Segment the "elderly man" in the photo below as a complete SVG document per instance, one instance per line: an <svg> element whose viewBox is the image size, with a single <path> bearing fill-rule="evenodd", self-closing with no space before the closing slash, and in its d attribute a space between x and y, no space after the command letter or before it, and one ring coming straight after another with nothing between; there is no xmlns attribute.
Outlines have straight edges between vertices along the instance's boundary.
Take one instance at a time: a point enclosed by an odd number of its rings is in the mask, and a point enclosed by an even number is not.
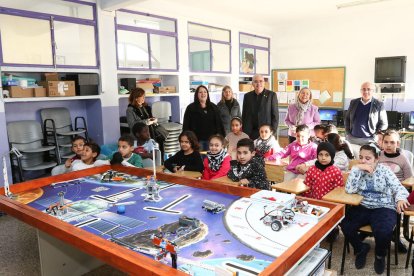
<svg viewBox="0 0 414 276"><path fill-rule="evenodd" d="M243 124L243 130L253 140L259 138L259 128L263 125L270 125L273 129L274 133L276 133L278 125L279 117L277 94L264 88L264 84L265 84L263 76L259 75L255 75L253 78L253 86L254 90L245 94L243 102L242 118Z"/></svg>
<svg viewBox="0 0 414 276"><path fill-rule="evenodd" d="M361 86L361 98L351 100L345 119L345 127L348 141L353 144L362 145L372 142L375 142L375 133L378 131L387 129L388 125L387 116L383 103L373 97L373 93L375 92L375 85L369 82L364 82Z"/></svg>

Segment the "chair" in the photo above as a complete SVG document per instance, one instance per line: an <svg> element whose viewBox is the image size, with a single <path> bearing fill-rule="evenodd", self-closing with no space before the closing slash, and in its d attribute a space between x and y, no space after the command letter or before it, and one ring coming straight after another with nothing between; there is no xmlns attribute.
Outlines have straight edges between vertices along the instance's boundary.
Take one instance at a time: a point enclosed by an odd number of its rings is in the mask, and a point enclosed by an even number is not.
<svg viewBox="0 0 414 276"><path fill-rule="evenodd" d="M56 146L57 150L57 159L60 165L62 163L62 159L66 159L72 157L73 155L71 151L71 141L74 136L83 134L88 141L88 134L87 129L86 122L84 117L75 117L75 126L73 129L71 117L68 109L64 108L47 108L45 109L41 109L40 113L43 124L43 128L45 140L52 144ZM78 122L82 122L82 126L79 125Z"/></svg>
<svg viewBox="0 0 414 276"><path fill-rule="evenodd" d="M171 111L171 103L167 101L159 101L152 104L152 115L158 119L158 123L164 127L169 133L169 134L163 145L164 149L164 153L165 157L170 156L174 154L180 150L180 147L178 139L179 136L182 131L182 124L177 123L173 122L170 122L170 118L172 114ZM164 158L165 160L169 158Z"/></svg>
<svg viewBox="0 0 414 276"><path fill-rule="evenodd" d="M407 158L411 167L412 168L413 168L413 164L414 154L411 152L405 149L401 149L401 151Z"/></svg>
<svg viewBox="0 0 414 276"><path fill-rule="evenodd" d="M20 181L24 181L24 176L23 171L34 171L48 169L56 166L58 162L50 161L49 151L55 151L55 156L57 156L57 148L54 146L45 144L44 138L40 124L36 121L26 120L28 121L21 121L11 122L7 124L7 130L10 148L16 148L22 153L22 157L12 156L11 160L14 167L18 166L18 173Z"/></svg>
<svg viewBox="0 0 414 276"><path fill-rule="evenodd" d="M393 236L395 244L395 250L394 255L395 253L395 265L398 265L398 248L399 234L398 227L399 229L399 225L397 222L397 226L394 230ZM345 259L347 250L347 248L349 253L349 242L347 238L345 236L344 241L342 259L341 264L341 268L340 275L343 275L344 271ZM368 234L366 235L372 236L372 229L370 225L365 225L367 226L363 226L357 230L361 233ZM387 267L386 265L387 272L387 276L391 275L390 274L390 258L391 252L390 254L391 248L391 241L390 243L387 252Z"/></svg>

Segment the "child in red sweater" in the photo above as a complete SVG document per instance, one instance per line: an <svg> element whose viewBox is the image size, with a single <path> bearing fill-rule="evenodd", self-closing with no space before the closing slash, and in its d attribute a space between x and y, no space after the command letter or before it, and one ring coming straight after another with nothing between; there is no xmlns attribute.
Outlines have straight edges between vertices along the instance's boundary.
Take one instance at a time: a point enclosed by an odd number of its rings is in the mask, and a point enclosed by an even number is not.
<svg viewBox="0 0 414 276"><path fill-rule="evenodd" d="M322 199L323 196L335 188L340 186L344 186L342 173L340 169L333 165L336 150L332 144L325 142L323 142L318 145L317 150L317 160L314 166L311 167L307 172L306 178L304 183L311 188L303 196L316 199Z"/></svg>
<svg viewBox="0 0 414 276"><path fill-rule="evenodd" d="M222 177L227 175L228 171L230 170L230 166L231 156L227 155L227 151L224 147L225 141L224 137L218 134L216 135L212 135L209 139L209 151L207 152L207 156L204 160L204 170L202 175L202 179L209 180Z"/></svg>

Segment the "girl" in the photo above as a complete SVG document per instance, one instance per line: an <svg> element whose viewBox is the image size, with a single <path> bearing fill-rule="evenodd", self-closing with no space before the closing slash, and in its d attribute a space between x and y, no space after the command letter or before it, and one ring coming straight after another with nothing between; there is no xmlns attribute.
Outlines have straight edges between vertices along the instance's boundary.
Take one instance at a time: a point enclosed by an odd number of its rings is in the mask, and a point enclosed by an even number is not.
<svg viewBox="0 0 414 276"><path fill-rule="evenodd" d="M273 135L273 131L270 125L262 125L259 130L259 135L261 136L254 141L254 142L256 153L259 156L266 158L281 150L279 144Z"/></svg>
<svg viewBox="0 0 414 276"><path fill-rule="evenodd" d="M307 171L306 178L304 184L311 188L303 196L316 199L322 199L323 196L335 188L343 185L343 177L340 169L334 166L335 149L333 145L327 142L323 142L318 145L317 150L317 160L314 165Z"/></svg>
<svg viewBox="0 0 414 276"><path fill-rule="evenodd" d="M290 164L286 168L286 172L284 176L284 181L287 181L297 177L305 178L304 174L305 174L308 168L313 165L316 158L317 149L317 145L312 142L309 142L310 134L308 125L299 125L296 129L296 140L290 144L282 150L275 154L271 156L269 156L268 160L276 160L277 163L280 163L280 159L290 156Z"/></svg>
<svg viewBox="0 0 414 276"><path fill-rule="evenodd" d="M209 151L207 152L207 156L204 160L204 170L202 175L202 179L209 180L221 177L226 176L230 168L230 163L231 157L227 153L226 148L225 150L224 145L225 141L223 136L218 134L216 135L212 135L209 140Z"/></svg>
<svg viewBox="0 0 414 276"><path fill-rule="evenodd" d="M347 171L349 167L349 159L353 159L353 155L347 143L341 142L341 138L338 134L334 133L331 133L326 136L327 141L334 146L334 147L336 151L334 159L334 165L340 169L342 171Z"/></svg>
<svg viewBox="0 0 414 276"><path fill-rule="evenodd" d="M366 224L371 226L375 241L375 256L374 269L377 274L383 274L385 266L385 258L388 246L392 238L394 229L397 221L397 212L401 212L410 205L407 201L408 192L401 184L396 176L387 166L378 163L378 153L375 146L367 145L363 145L360 149L359 156L360 162L353 167L345 185L345 189L347 193L357 193L363 196L363 199L359 206L351 207L346 213L345 219L341 222L341 227L345 236L350 242L356 252L355 267L358 269L365 267L366 257L370 249L369 244L362 242L358 235L358 229Z"/></svg>
<svg viewBox="0 0 414 276"><path fill-rule="evenodd" d="M247 134L242 131L242 119L239 117L233 117L231 121L231 132L227 134L226 138L225 138L228 144L228 152L233 160L236 160L237 156L237 142L242 139L245 138L250 138Z"/></svg>
<svg viewBox="0 0 414 276"><path fill-rule="evenodd" d="M170 171L174 173L181 170L190 171L194 171L203 172L203 162L201 156L199 152L199 146L197 138L192 131L184 131L179 135L179 139L181 150L171 157L164 162L164 167Z"/></svg>

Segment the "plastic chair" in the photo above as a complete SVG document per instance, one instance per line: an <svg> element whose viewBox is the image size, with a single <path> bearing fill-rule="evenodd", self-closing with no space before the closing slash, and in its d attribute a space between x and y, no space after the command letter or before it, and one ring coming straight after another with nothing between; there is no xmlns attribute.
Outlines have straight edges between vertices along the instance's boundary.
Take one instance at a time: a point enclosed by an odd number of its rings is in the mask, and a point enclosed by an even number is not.
<svg viewBox="0 0 414 276"><path fill-rule="evenodd" d="M18 172L20 181L24 181L24 176L23 171L33 171L49 169L57 165L57 161L50 161L49 151L55 151L55 155L57 156L57 148L52 145L46 145L43 140L44 138L40 124L36 121L26 120L28 121L21 121L11 122L7 124L7 130L10 148L16 148L22 153L21 157L13 155L11 157L13 165L18 167Z"/></svg>
<svg viewBox="0 0 414 276"><path fill-rule="evenodd" d="M62 162L62 158L69 158L73 155L70 149L71 147L71 140L75 135L79 135L83 134L88 141L88 134L87 130L86 121L84 117L75 117L75 126L73 129L71 117L68 109L64 108L47 108L45 109L41 109L40 113L43 123L43 128L45 140L52 144L56 145L57 149L57 159L60 165ZM78 125L78 122L82 122L82 126Z"/></svg>
<svg viewBox="0 0 414 276"><path fill-rule="evenodd" d="M414 153L413 155L413 153L405 149L401 149L401 151L407 158L412 169L413 166Z"/></svg>

